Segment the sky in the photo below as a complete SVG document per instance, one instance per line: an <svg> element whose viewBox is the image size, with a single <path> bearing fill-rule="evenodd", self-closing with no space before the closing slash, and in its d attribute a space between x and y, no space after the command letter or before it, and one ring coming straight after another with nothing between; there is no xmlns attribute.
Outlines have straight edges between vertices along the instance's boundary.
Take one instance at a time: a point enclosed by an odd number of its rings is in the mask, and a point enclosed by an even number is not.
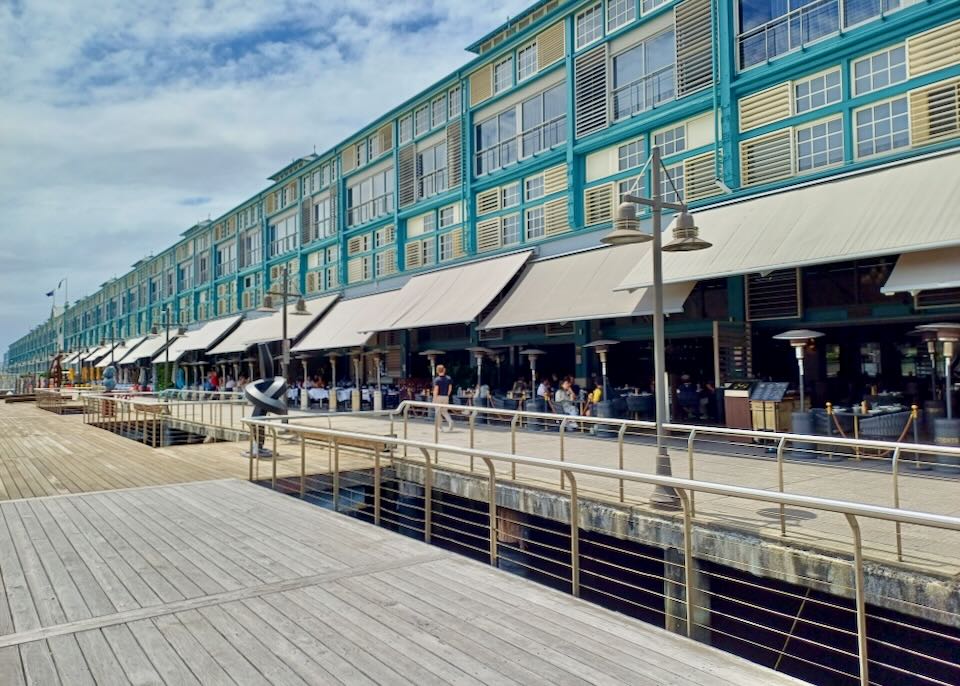
<svg viewBox="0 0 960 686"><path fill-rule="evenodd" d="M266 177L307 153L324 151L473 58L464 48L531 4L534 0L313 0L117 0L0 0L0 225L0 353L50 314L52 300L44 295L66 277L67 285L56 294L56 305L93 293L106 279L125 273L133 263L168 246L197 221L218 216L267 186Z"/></svg>

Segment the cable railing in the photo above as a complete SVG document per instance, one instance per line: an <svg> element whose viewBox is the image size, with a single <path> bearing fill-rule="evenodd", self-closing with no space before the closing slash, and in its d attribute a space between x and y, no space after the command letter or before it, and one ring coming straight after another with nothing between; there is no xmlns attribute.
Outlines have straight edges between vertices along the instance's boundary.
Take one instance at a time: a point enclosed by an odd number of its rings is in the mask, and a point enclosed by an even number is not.
<svg viewBox="0 0 960 686"><path fill-rule="evenodd" d="M881 527L909 527L943 543L960 540L960 518L897 508L638 472L394 435L399 414L362 413L395 421L387 433L333 429L331 415L296 416L280 426L278 419L243 419L250 428L250 455L260 432L272 434L275 448L294 452L271 460L268 481L274 488L308 499L318 499L331 508L518 573L716 645L750 644L762 663L797 674L810 670L863 684L892 684L907 673L920 683L951 684L960 676L955 657L960 649L960 615L951 603L923 608L927 616L938 613L942 628L884 609L892 604L866 554L863 534ZM781 557L762 555L759 544L745 543L750 563L731 558L730 531L696 513L693 495L706 499L767 504L775 508L808 512L840 522L848 531L847 553L817 553L816 558L831 557L829 583L812 565L808 572L802 563L790 570L794 585L763 583L761 576L782 577L785 570L773 566ZM596 503L584 495L605 481L609 492L627 488L627 505L649 509L652 486L675 490L680 511L653 511L658 523L621 529L622 540L602 534L591 515ZM517 510L517 496L509 494L518 474L546 473L560 501L546 518ZM459 484L448 477L450 463L479 466L470 479L480 485ZM261 460L251 458L249 479L259 481ZM325 460L327 470L307 470ZM286 440L276 438L280 427L288 436ZM482 594L497 592L492 589L476 589ZM886 629L896 628L897 640ZM453 583L432 578L429 583Z"/></svg>

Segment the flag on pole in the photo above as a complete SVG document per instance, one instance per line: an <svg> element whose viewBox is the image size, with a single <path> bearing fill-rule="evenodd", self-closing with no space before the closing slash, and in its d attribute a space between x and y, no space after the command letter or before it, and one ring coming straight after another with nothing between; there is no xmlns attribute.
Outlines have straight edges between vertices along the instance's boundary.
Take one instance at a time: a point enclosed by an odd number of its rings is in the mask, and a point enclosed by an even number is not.
<svg viewBox="0 0 960 686"><path fill-rule="evenodd" d="M52 290L46 293L47 298L48 297L53 297L56 291Z"/></svg>

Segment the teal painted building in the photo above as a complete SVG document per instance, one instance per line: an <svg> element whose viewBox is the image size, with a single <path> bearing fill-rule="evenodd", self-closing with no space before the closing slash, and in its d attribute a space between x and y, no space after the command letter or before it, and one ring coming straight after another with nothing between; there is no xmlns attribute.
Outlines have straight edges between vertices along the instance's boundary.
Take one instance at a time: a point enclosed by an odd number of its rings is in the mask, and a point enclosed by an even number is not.
<svg viewBox="0 0 960 686"><path fill-rule="evenodd" d="M879 298L901 255L960 245L960 228L930 238L924 225L901 227L908 240L892 240L897 227L886 227L876 250L850 247L844 233L861 230L839 214L834 255L824 254L824 246L792 262L773 254L763 238L737 250L758 253L741 265L729 256L730 237L711 232L710 217L751 216L758 202L803 191L816 203L818 183L843 184L870 176L872 193L890 169L913 168L918 175L933 174L932 161L960 173L960 156L949 156L960 142L960 3L949 0L617 0L571 1L541 1L468 47L477 57L329 150L296 160L270 176L266 189L213 220L188 228L178 242L46 321L9 347L8 368L23 375L43 371L56 351L78 351L108 340L146 335L165 318L190 328L208 320L253 310L281 277L284 266L307 298L339 292L344 300L398 288L417 274L529 248L536 261L592 249L609 229L621 194L654 192L644 166L653 145L659 146L672 181L659 190L697 209L703 235L725 251L727 265L683 275L690 287L668 324L672 372L691 371L705 378L777 373L792 355L765 342L777 328L811 325L834 328L836 335L819 351L824 394L841 368L861 366L857 374L869 378L883 356L887 368L908 373L891 349L914 323L960 310L960 292L937 282ZM392 333L376 343L398 348L395 375L413 373L418 352L428 347L458 349L477 343L510 350L509 363L520 366L515 354L523 345L556 346L556 365L584 377L594 363L581 346L600 336L635 342L620 353L622 364L644 363L651 328L640 309L626 315L484 327L482 317L471 324ZM862 330L880 322L896 325L874 340ZM791 252L798 237L767 233ZM637 275L636 288L650 285Z"/></svg>

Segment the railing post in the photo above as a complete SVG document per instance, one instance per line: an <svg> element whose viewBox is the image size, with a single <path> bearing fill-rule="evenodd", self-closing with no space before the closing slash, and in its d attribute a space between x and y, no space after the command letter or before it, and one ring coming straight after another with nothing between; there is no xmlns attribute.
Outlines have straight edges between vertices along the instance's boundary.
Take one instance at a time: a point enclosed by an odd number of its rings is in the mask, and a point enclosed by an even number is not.
<svg viewBox="0 0 960 686"><path fill-rule="evenodd" d="M433 475L429 452L424 448L420 448L424 458L424 539L426 543L430 543L432 536L432 491Z"/></svg>
<svg viewBox="0 0 960 686"><path fill-rule="evenodd" d="M300 435L301 461L300 490L300 495L301 499L305 497L306 475L306 450L305 435L301 433Z"/></svg>
<svg viewBox="0 0 960 686"><path fill-rule="evenodd" d="M439 405L434 407L434 433L433 442L438 445L439 442L440 414ZM434 462L438 464L439 456L439 450L434 450Z"/></svg>
<svg viewBox="0 0 960 686"><path fill-rule="evenodd" d="M498 545L497 506L496 487L496 478L495 467L491 458L483 457L483 460L487 466L489 475L488 498L489 526L490 539L489 543L490 549L490 564L497 567Z"/></svg>
<svg viewBox="0 0 960 686"><path fill-rule="evenodd" d="M374 488L373 499L374 497L374 524L379 527L381 520L381 459L380 448L374 447L374 472L373 476Z"/></svg>
<svg viewBox="0 0 960 686"><path fill-rule="evenodd" d="M563 469L570 484L570 536L571 540L570 544L571 554L571 594L575 596L580 596L580 566L579 543L579 505L577 483L576 478L573 473Z"/></svg>
<svg viewBox="0 0 960 686"><path fill-rule="evenodd" d="M624 470L624 439L627 427L626 423L622 423L618 432L618 467L621 471ZM621 503L625 502L625 483L622 477L619 481L619 500Z"/></svg>
<svg viewBox="0 0 960 686"><path fill-rule="evenodd" d="M252 482L254 477L255 442L254 441L256 428L248 424L249 442L249 469L248 480Z"/></svg>
<svg viewBox="0 0 960 686"><path fill-rule="evenodd" d="M277 464L276 441L276 437L274 434L274 446L275 446L271 460L271 488L275 490L276 489L277 473Z"/></svg>
<svg viewBox="0 0 960 686"><path fill-rule="evenodd" d="M332 477L333 499L334 512L339 512L339 441L334 437L333 444L333 449L334 463Z"/></svg>
<svg viewBox="0 0 960 686"><path fill-rule="evenodd" d="M692 638L694 627L694 588L692 522L694 513L692 500L685 489L676 489L681 502L683 517L684 572L686 629L687 636Z"/></svg>
<svg viewBox="0 0 960 686"><path fill-rule="evenodd" d="M690 430L690 434L688 440L687 452L688 454L688 468L690 480L694 480L694 471L695 467L694 460L694 445L696 433L696 428ZM688 495L690 502L691 514L695 514L695 494L692 490Z"/></svg>
<svg viewBox="0 0 960 686"><path fill-rule="evenodd" d="M777 448L778 482L778 488L780 493L784 493L784 452L786 440L786 436L781 436ZM782 537L786 535L786 527L785 506L781 502L778 507L781 532Z"/></svg>
<svg viewBox="0 0 960 686"><path fill-rule="evenodd" d="M514 414L511 420L511 454L516 455L516 432L517 426L520 416L519 414ZM515 481L516 479L516 464L515 462L511 464L511 479Z"/></svg>
<svg viewBox="0 0 960 686"><path fill-rule="evenodd" d="M863 557L861 531L856 516L846 513L846 518L850 526L853 535L854 557L854 581L856 604L858 650L859 669L860 673L859 677L861 686L869 686L869 664L867 648L867 637Z"/></svg>
<svg viewBox="0 0 960 686"><path fill-rule="evenodd" d="M560 449L559 458L561 463L565 461L565 420L561 420L559 428ZM561 469L560 484L560 489L564 491L565 485L565 471Z"/></svg>
<svg viewBox="0 0 960 686"><path fill-rule="evenodd" d="M469 414L469 446L472 450L475 446L475 431L476 411L471 411ZM470 454L470 471L473 472L475 461L474 455Z"/></svg>
<svg viewBox="0 0 960 686"><path fill-rule="evenodd" d="M899 460L902 449L898 446L894 451L891 468L892 468L893 494L894 507L900 509L899 474ZM895 521L897 557L898 561L903 561L901 521Z"/></svg>
<svg viewBox="0 0 960 686"><path fill-rule="evenodd" d="M405 404L403 410L403 437L405 440L408 439L408 427L409 409L409 405ZM407 445L403 445L403 455L405 459L408 455L408 449Z"/></svg>

